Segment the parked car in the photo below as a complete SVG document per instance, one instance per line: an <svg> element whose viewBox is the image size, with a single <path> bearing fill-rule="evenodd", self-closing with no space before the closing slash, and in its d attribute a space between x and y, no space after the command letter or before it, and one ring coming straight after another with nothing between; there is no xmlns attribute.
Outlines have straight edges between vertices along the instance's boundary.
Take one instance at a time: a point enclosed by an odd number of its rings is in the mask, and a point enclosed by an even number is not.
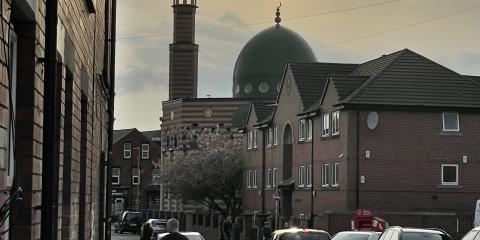
<svg viewBox="0 0 480 240"><path fill-rule="evenodd" d="M379 240L452 240L451 236L446 232L440 229L431 229L409 228L405 228L397 226L388 228L384 231Z"/></svg>
<svg viewBox="0 0 480 240"><path fill-rule="evenodd" d="M292 228L288 229L285 229L274 231L271 236L270 240L330 240L331 238L330 234L328 232L321 230L311 229L307 229Z"/></svg>
<svg viewBox="0 0 480 240"><path fill-rule="evenodd" d="M181 234L185 236L190 240L205 240L203 236L200 233L196 232L180 232ZM167 235L169 234L167 233L162 233L157 236L157 240L160 240Z"/></svg>
<svg viewBox="0 0 480 240"><path fill-rule="evenodd" d="M142 214L139 212L124 211L120 219L115 224L114 231L117 233L131 232L135 234L139 233L143 221L142 220Z"/></svg>
<svg viewBox="0 0 480 240"><path fill-rule="evenodd" d="M378 240L380 237L382 233L381 232L363 231L342 231L344 232L340 232L333 236L332 240Z"/></svg>
<svg viewBox="0 0 480 240"><path fill-rule="evenodd" d="M153 230L153 236L155 237L159 234L168 232L166 226L167 220L161 219L149 219L145 222L148 223L149 223ZM141 230L142 233L144 225L142 225Z"/></svg>
<svg viewBox="0 0 480 240"><path fill-rule="evenodd" d="M463 240L480 240L480 227L477 227L473 229L466 234L462 239Z"/></svg>

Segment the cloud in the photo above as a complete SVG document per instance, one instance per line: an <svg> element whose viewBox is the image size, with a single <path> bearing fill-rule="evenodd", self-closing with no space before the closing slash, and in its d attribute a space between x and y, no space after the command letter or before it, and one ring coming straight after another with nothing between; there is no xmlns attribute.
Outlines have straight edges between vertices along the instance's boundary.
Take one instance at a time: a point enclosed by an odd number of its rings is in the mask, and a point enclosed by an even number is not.
<svg viewBox="0 0 480 240"><path fill-rule="evenodd" d="M222 15L218 20L223 23L234 25L244 25L245 23L239 16L232 12L228 11Z"/></svg>

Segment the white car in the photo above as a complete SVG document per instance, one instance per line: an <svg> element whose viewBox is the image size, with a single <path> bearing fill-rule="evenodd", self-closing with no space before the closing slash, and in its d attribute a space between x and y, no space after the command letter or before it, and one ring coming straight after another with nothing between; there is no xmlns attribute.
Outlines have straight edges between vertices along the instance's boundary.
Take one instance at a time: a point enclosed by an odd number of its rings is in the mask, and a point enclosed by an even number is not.
<svg viewBox="0 0 480 240"><path fill-rule="evenodd" d="M161 219L150 219L145 222L148 223L149 223L153 230L153 236L157 236L158 234L167 233L166 224L167 220ZM141 232L143 232L143 224L142 227Z"/></svg>
<svg viewBox="0 0 480 240"><path fill-rule="evenodd" d="M463 240L480 240L480 227L477 227L473 229L465 235L462 239Z"/></svg>
<svg viewBox="0 0 480 240"><path fill-rule="evenodd" d="M180 232L181 234L185 236L190 240L205 240L203 236L198 232ZM162 233L157 236L157 240L161 240L164 236L168 235L170 233Z"/></svg>
<svg viewBox="0 0 480 240"><path fill-rule="evenodd" d="M361 231L342 231L344 232L340 232L333 236L332 240L378 240L380 237L382 233L381 232Z"/></svg>

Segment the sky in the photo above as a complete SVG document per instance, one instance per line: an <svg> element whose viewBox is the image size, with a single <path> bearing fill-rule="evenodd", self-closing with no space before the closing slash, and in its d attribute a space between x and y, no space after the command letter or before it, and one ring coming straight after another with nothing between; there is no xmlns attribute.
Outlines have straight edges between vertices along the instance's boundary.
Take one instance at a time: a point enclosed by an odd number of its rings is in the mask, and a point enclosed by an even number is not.
<svg viewBox="0 0 480 240"><path fill-rule="evenodd" d="M480 1L475 0L283 0L281 10L282 24L302 35L312 48L319 62L359 63L402 49L408 48L462 74L480 75ZM117 17L115 129L136 128L142 131L160 129L161 103L168 99L169 44L172 43L173 21L172 0L122 0L118 2ZM275 10L280 1L266 0L197 0L198 6L196 18L196 42L199 46L199 76L198 97L231 97L233 69L238 54L249 39L262 30L274 25Z"/></svg>

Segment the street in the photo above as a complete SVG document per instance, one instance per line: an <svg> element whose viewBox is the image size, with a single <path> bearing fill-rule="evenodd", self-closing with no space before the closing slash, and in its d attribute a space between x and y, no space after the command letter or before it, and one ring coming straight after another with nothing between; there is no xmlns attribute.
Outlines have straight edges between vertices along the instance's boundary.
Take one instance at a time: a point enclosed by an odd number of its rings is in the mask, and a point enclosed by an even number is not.
<svg viewBox="0 0 480 240"><path fill-rule="evenodd" d="M129 233L127 232L122 234L118 233L114 233L112 230L112 240L138 240L140 239L140 235L136 234Z"/></svg>

